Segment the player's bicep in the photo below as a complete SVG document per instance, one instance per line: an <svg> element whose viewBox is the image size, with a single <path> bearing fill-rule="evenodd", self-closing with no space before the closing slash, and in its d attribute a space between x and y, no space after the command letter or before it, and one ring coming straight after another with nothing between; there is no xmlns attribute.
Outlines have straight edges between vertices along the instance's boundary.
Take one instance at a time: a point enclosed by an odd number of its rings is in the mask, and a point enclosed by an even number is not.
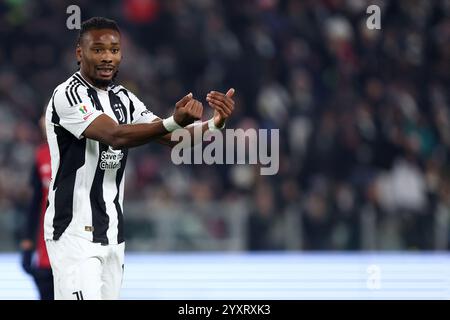
<svg viewBox="0 0 450 320"><path fill-rule="evenodd" d="M113 134L115 130L118 125L112 118L105 114L101 114L94 120L87 127L82 134L84 137L98 141L109 145L113 145Z"/></svg>

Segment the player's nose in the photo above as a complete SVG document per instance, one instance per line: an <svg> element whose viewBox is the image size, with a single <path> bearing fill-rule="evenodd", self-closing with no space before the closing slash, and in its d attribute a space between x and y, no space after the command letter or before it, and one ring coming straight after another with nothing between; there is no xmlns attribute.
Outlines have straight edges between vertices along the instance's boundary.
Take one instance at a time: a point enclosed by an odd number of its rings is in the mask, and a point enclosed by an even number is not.
<svg viewBox="0 0 450 320"><path fill-rule="evenodd" d="M102 64L103 63L112 63L113 59L113 58L112 54L111 54L107 52L105 52L101 57Z"/></svg>
<svg viewBox="0 0 450 320"><path fill-rule="evenodd" d="M102 57L102 58L101 62L105 64L111 64L112 62L112 58L108 57Z"/></svg>

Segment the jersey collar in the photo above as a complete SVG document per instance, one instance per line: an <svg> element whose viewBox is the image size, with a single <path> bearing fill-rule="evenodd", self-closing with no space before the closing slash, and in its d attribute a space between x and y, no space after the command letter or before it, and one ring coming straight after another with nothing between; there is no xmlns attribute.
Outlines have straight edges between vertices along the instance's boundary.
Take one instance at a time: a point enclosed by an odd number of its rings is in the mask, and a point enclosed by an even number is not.
<svg viewBox="0 0 450 320"><path fill-rule="evenodd" d="M109 84L106 90L102 89L99 88L90 84L82 75L80 71L78 71L74 74L77 74L82 80L82 82L90 88L92 88L99 92L103 92L105 93L112 89L115 85L113 83Z"/></svg>

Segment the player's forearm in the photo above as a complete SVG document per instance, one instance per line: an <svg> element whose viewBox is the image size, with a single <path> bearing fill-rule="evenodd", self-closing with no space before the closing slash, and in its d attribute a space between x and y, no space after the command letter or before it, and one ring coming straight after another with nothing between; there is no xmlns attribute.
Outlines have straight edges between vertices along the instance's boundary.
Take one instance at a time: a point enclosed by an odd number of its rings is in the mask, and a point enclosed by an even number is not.
<svg viewBox="0 0 450 320"><path fill-rule="evenodd" d="M127 148L139 146L154 140L162 144L172 147L181 142L178 140L172 140L172 134L167 131L162 123L162 120L156 120L147 124L123 125L119 125L117 126L113 136L113 142L109 143L114 149ZM203 134L209 129L207 121L200 123L195 123L187 126L183 129L178 130L185 130L189 133L190 148L202 142ZM201 134L199 134L200 128L201 126Z"/></svg>
<svg viewBox="0 0 450 320"><path fill-rule="evenodd" d="M182 130L186 130L189 134L190 147L202 142L202 137L204 133L208 130L208 123L206 120L205 122L199 123L195 123L187 126L183 129L179 129ZM179 143L186 143L184 140L184 135L179 138L181 139L177 140L172 140L172 133L169 133L157 139L158 142L164 145L168 146L173 147ZM199 130L199 126L201 129L202 135L198 134L198 131L194 133L194 130ZM186 141L188 140L187 138Z"/></svg>
<svg viewBox="0 0 450 320"><path fill-rule="evenodd" d="M188 126L186 126L182 132L178 132L178 130L170 134L165 138L169 140L171 146L179 145L179 147L184 148L191 148L198 144L200 144L203 142L205 132L212 129L207 121L199 123L194 123ZM216 126L213 130L217 130Z"/></svg>
<svg viewBox="0 0 450 320"><path fill-rule="evenodd" d="M140 124L135 124L117 125L114 130L112 134L111 141L110 145L115 149L127 148L139 146L147 143L151 141L162 137L168 133L168 132L163 125L162 121L153 121L155 122Z"/></svg>
<svg viewBox="0 0 450 320"><path fill-rule="evenodd" d="M83 134L84 137L95 140L110 146L114 149L129 148L145 144L152 140L157 139L167 134L168 130L164 126L162 121L160 120L149 123L135 124L127 124L119 125L108 116L106 114L102 114L95 119L85 130Z"/></svg>

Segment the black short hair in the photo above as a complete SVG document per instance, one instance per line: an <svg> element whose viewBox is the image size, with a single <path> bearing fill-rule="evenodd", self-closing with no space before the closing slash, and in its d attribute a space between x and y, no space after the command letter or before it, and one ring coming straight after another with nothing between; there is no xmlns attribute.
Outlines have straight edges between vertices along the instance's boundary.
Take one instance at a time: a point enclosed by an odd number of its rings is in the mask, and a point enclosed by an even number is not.
<svg viewBox="0 0 450 320"><path fill-rule="evenodd" d="M113 20L107 18L101 17L93 17L83 22L82 22L77 41L77 45L78 43L79 45L83 35L90 30L111 29L117 31L120 35L120 31L118 26L116 22Z"/></svg>

